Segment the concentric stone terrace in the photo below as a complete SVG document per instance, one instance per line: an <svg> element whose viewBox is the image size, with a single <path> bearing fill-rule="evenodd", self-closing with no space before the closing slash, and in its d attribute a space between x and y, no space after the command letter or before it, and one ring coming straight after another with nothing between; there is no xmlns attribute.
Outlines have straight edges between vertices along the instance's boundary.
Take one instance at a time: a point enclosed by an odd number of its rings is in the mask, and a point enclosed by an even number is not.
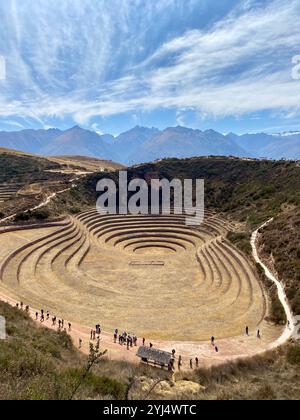
<svg viewBox="0 0 300 420"><path fill-rule="evenodd" d="M16 184L1 184L0 187L0 203L6 201L15 195L21 187L20 185Z"/></svg>
<svg viewBox="0 0 300 420"><path fill-rule="evenodd" d="M46 308L52 313L86 326L101 322L104 329L111 332L114 328L125 329L150 338L183 341L208 340L212 334L221 338L241 335L246 324L251 328L262 328L267 310L267 299L249 261L225 239L228 224L212 213L207 213L204 223L196 228L186 227L184 215L154 216L101 216L92 210L62 222L29 228L4 228L0 235L0 291L24 301L36 308Z"/></svg>

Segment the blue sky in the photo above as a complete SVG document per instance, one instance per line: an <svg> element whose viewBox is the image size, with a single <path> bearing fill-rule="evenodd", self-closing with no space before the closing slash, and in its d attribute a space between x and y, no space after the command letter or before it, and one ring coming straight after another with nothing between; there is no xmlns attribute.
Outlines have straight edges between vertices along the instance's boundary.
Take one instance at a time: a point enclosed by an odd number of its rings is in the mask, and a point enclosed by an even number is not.
<svg viewBox="0 0 300 420"><path fill-rule="evenodd" d="M64 129L76 124L96 131L117 134L136 125L155 126L159 128L180 125L203 129L212 128L222 132L234 131L238 133L262 131L275 132L300 129L300 75L295 68L295 60L300 59L300 0L107 0L2 0L0 4L0 67L4 57L6 64L5 78L0 72L0 130L58 127Z"/></svg>

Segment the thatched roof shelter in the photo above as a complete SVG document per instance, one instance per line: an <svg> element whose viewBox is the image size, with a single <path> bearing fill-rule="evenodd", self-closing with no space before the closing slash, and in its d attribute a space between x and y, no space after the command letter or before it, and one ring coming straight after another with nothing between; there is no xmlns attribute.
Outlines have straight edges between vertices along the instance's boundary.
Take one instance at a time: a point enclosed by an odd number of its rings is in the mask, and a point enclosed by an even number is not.
<svg viewBox="0 0 300 420"><path fill-rule="evenodd" d="M137 356L143 360L141 361L153 363L162 366L168 366L169 362L174 359L173 358L172 354L168 352L153 348L145 347L146 346L142 346L138 349Z"/></svg>

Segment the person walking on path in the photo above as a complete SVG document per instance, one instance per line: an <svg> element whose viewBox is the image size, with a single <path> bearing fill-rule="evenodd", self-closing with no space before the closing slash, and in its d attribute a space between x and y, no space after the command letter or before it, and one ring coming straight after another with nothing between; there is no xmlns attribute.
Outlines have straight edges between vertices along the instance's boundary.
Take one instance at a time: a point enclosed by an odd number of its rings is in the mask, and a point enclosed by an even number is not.
<svg viewBox="0 0 300 420"><path fill-rule="evenodd" d="M246 335L249 336L249 328L247 325L245 331L246 331Z"/></svg>
<svg viewBox="0 0 300 420"><path fill-rule="evenodd" d="M180 355L178 359L178 371L181 371L181 367L183 362L182 360L182 356Z"/></svg>

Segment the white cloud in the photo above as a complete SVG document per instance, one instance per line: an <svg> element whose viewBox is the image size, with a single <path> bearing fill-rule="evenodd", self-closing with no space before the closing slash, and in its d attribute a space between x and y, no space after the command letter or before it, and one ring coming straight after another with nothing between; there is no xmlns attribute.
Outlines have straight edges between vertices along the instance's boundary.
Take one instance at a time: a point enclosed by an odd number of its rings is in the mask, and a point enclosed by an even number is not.
<svg viewBox="0 0 300 420"><path fill-rule="evenodd" d="M160 45L147 56L143 56L147 50L146 40L142 38L143 27L147 28L152 20L160 16L175 5L176 0L166 0L152 4L134 0L135 11L143 5L145 15L140 23L126 1L108 4L102 1L98 3L73 1L54 2L60 12L48 7L35 7L28 21L23 17L30 14L29 0L25 0L24 6L16 6L16 2L11 0L11 13L16 31L8 37L12 47L9 58L9 63L17 63L14 74L7 82L7 86L0 91L0 115L29 117L41 121L46 117L71 117L79 124L87 124L92 117L115 115L121 113L147 111L159 108L173 108L178 110L177 115L178 122L183 122L181 109L192 108L201 115L219 117L269 110L295 116L300 114L300 82L291 78L291 57L300 53L300 33L299 29L300 5L298 0L283 1L279 0L270 1L267 6L253 8L254 1L245 1L227 17L216 23L214 27L204 30L191 30ZM26 54L23 50L34 44L38 39L38 47ZM194 7L197 2L189 1L189 7ZM133 32L132 25L137 25L137 29ZM41 0L37 0L40 5L46 4Z"/></svg>

